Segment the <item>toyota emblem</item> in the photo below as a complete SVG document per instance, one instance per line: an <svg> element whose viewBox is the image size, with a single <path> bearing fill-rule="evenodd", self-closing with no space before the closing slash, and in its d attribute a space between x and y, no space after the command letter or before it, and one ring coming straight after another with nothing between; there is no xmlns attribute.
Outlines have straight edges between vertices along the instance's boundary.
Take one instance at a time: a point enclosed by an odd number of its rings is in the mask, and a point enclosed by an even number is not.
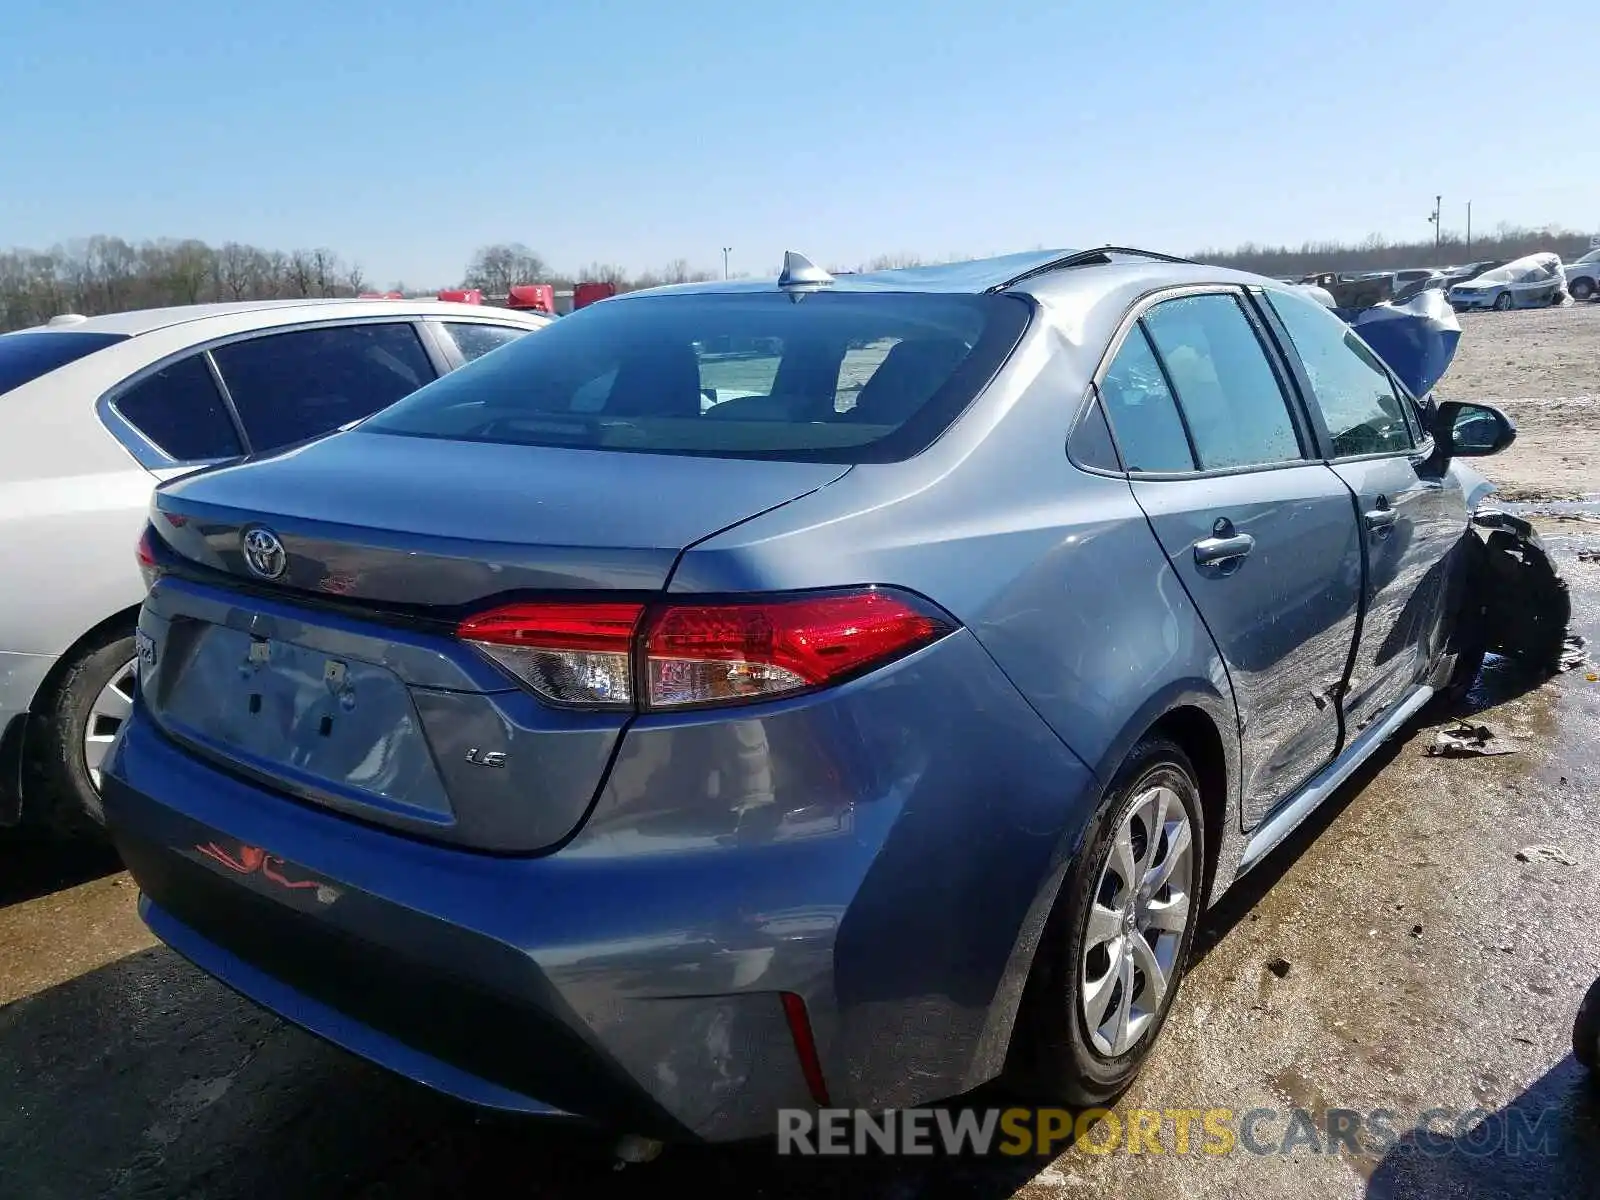
<svg viewBox="0 0 1600 1200"><path fill-rule="evenodd" d="M245 530L241 539L243 555L247 566L256 575L267 580L276 580L284 574L287 563L286 552L282 543L274 533L266 528L257 527Z"/></svg>

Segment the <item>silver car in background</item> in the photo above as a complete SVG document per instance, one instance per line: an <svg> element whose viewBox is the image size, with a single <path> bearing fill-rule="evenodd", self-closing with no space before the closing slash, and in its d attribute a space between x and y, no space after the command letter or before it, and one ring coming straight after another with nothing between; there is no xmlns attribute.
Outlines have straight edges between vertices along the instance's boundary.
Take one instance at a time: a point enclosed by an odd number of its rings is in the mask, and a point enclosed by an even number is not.
<svg viewBox="0 0 1600 1200"><path fill-rule="evenodd" d="M1600 246L1596 246L1573 262L1564 266L1568 293L1577 301L1587 301L1600 295Z"/></svg>
<svg viewBox="0 0 1600 1200"><path fill-rule="evenodd" d="M1447 299L1457 311L1489 309L1503 311L1515 308L1541 307L1559 303L1563 297L1566 280L1559 255L1543 252L1517 259L1450 288Z"/></svg>
<svg viewBox="0 0 1600 1200"><path fill-rule="evenodd" d="M99 766L132 701L135 618L146 589L130 547L139 537L155 483L202 467L314 438L369 415L472 359L549 323L547 315L433 301L307 299L187 306L91 317L63 314L46 326L0 335L0 562L27 572L0 594L0 826L34 820L61 833L97 833L100 827Z"/></svg>

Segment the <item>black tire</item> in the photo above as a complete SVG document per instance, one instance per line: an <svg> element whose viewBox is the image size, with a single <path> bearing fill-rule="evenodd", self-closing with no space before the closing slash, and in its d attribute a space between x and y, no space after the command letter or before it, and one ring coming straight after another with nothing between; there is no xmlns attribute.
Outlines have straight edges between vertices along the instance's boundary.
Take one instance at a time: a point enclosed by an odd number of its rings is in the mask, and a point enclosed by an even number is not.
<svg viewBox="0 0 1600 1200"><path fill-rule="evenodd" d="M1185 752L1165 737L1149 737L1139 743L1124 761L1070 868L1040 944L1025 995L1008 1070L1009 1083L1028 1094L1082 1108L1104 1105L1123 1091L1138 1074L1158 1037L1181 984L1204 903L1205 833L1195 772ZM1157 782L1171 787L1181 800L1193 831L1191 895L1187 926L1178 945L1166 991L1148 1027L1132 1047L1116 1059L1104 1057L1090 1042L1083 1013L1081 960L1087 932L1088 914L1116 833L1138 798Z"/></svg>
<svg viewBox="0 0 1600 1200"><path fill-rule="evenodd" d="M1492 307L1497 311L1508 311L1513 307L1514 301L1509 292L1500 294L1495 300Z"/></svg>
<svg viewBox="0 0 1600 1200"><path fill-rule="evenodd" d="M1592 1073L1600 1069L1600 979L1596 979L1591 985L1579 1007L1572 1030L1572 1042L1574 1055L1577 1061Z"/></svg>
<svg viewBox="0 0 1600 1200"><path fill-rule="evenodd" d="M1569 285L1569 292L1573 299L1578 302L1588 301L1596 292L1594 282L1586 278L1580 278Z"/></svg>
<svg viewBox="0 0 1600 1200"><path fill-rule="evenodd" d="M111 627L76 649L29 729L28 770L25 800L30 821L62 837L106 841L103 805L84 758L84 745L93 706L102 691L136 655L132 627Z"/></svg>
<svg viewBox="0 0 1600 1200"><path fill-rule="evenodd" d="M1517 660L1523 667L1539 675L1553 675L1558 671L1572 614L1569 587L1560 576L1540 538L1528 522L1499 512L1475 516L1475 525L1488 531L1485 541L1478 596L1482 603L1485 649Z"/></svg>

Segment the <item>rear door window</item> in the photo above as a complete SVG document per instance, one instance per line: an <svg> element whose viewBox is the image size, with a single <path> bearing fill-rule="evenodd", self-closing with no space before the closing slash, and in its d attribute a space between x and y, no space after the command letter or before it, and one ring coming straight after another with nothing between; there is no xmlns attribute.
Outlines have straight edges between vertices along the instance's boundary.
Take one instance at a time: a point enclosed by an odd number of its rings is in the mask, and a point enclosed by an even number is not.
<svg viewBox="0 0 1600 1200"><path fill-rule="evenodd" d="M793 295L770 291L625 298L584 308L465 371L452 373L360 427L366 432L547 446L836 462L892 461L923 449L967 407L1015 346L1030 316L1028 303L1013 296L964 294L828 292Z"/></svg>
<svg viewBox="0 0 1600 1200"><path fill-rule="evenodd" d="M1283 387L1237 297L1230 294L1203 294L1167 300L1154 306L1142 320L1176 391L1202 470L1217 470L1266 465L1301 459L1302 450Z"/></svg>
<svg viewBox="0 0 1600 1200"><path fill-rule="evenodd" d="M365 323L272 334L219 347L213 353L254 452L261 452L326 434L352 421L361 420L399 400L435 378L435 372L414 327L408 323Z"/></svg>
<svg viewBox="0 0 1600 1200"><path fill-rule="evenodd" d="M126 335L83 332L20 331L0 336L0 395L8 392L61 367L124 339Z"/></svg>
<svg viewBox="0 0 1600 1200"><path fill-rule="evenodd" d="M1160 365L1141 326L1135 325L1128 333L1114 361L1101 380L1099 391L1125 466L1131 472L1187 472L1196 468L1183 420Z"/></svg>
<svg viewBox="0 0 1600 1200"><path fill-rule="evenodd" d="M213 376L202 355L197 353L153 372L120 394L113 403L117 411L164 454L178 462L196 462L237 457L244 453L235 428Z"/></svg>
<svg viewBox="0 0 1600 1200"><path fill-rule="evenodd" d="M516 340L533 330L526 327L507 326L467 322L445 322L445 326L465 362L470 362L493 350Z"/></svg>
<svg viewBox="0 0 1600 1200"><path fill-rule="evenodd" d="M1407 452L1414 447L1412 428L1405 415L1405 404L1378 358L1345 323L1321 306L1279 290L1267 290L1267 299L1281 318L1294 349L1302 363L1331 438L1335 457Z"/></svg>

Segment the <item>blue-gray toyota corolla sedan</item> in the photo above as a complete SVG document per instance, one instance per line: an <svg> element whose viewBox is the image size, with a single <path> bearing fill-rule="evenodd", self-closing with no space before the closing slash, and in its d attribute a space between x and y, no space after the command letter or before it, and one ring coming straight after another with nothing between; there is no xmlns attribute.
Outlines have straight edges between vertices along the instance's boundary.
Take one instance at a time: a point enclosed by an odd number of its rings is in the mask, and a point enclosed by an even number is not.
<svg viewBox="0 0 1600 1200"><path fill-rule="evenodd" d="M725 1140L770 1133L785 1106L906 1106L957 1094L1012 1068L1077 1104L1114 1096L1144 1060L1173 1001L1199 915L1472 658L1455 639L1469 511L1484 482L1454 460L1498 451L1515 433L1492 408L1425 403L1335 315L1293 286L1140 252L1103 249L835 278L792 255L780 280L691 285L605 301L479 359L349 430L162 486L139 552L151 589L139 623L140 694L105 771L105 808L153 931L204 970L295 1023L421 1082L488 1107L578 1115L649 1137Z"/></svg>

